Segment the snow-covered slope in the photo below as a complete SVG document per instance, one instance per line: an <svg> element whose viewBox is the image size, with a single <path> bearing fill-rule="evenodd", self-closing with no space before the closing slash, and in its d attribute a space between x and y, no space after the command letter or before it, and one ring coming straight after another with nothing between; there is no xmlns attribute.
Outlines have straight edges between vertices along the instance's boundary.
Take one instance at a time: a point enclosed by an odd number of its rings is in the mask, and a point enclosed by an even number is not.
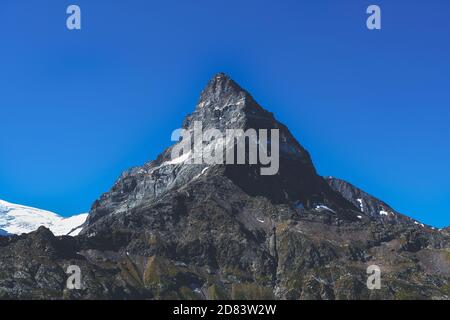
<svg viewBox="0 0 450 320"><path fill-rule="evenodd" d="M80 226L84 223L88 215L89 214L82 214L74 216L68 218L64 218L52 212L47 211L25 206L10 203L0 200L0 227L1 233L18 234L28 233L37 230L40 226L44 226L48 228L56 235L69 235L74 236L78 234L81 230Z"/></svg>

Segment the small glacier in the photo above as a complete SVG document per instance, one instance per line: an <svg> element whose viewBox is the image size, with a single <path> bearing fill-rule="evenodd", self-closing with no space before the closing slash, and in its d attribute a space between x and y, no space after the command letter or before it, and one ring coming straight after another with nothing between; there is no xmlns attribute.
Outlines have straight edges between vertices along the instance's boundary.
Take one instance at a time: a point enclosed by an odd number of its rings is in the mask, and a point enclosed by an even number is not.
<svg viewBox="0 0 450 320"><path fill-rule="evenodd" d="M49 229L57 236L65 235L76 236L81 230L81 225L83 225L87 218L88 214L81 214L65 218L55 213L22 205L14 204L1 200L0 201L0 235L13 234L17 234L18 235L32 232L43 226Z"/></svg>

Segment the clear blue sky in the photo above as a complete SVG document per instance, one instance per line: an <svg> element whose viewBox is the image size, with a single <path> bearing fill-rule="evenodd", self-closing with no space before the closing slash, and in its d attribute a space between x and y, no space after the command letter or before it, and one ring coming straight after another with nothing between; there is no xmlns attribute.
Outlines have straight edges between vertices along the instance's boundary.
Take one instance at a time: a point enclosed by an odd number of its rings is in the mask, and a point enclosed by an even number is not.
<svg viewBox="0 0 450 320"><path fill-rule="evenodd" d="M311 153L319 173L344 178L387 202L400 211L424 222L439 227L450 224L450 2L446 0L349 1L323 0L308 1L290 0L198 0L192 1L108 0L1 0L0 8L0 199L47 209L66 215L87 211L94 200L107 191L122 171L152 159L169 144L172 130L179 127L185 114L192 111L202 88L214 73L224 71L250 91L261 104L287 125L298 139ZM379 4L382 10L382 31L368 31L365 25L366 9L369 4ZM76 3L82 8L82 31L68 31L65 25L66 7Z"/></svg>

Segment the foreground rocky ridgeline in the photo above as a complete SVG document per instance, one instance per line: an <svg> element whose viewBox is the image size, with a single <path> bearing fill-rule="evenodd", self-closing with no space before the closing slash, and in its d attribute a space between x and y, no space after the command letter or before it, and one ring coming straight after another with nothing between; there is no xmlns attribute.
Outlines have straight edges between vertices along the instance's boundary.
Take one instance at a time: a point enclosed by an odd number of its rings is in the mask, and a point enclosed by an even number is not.
<svg viewBox="0 0 450 320"><path fill-rule="evenodd" d="M280 170L276 176L260 176L258 165L193 165L169 159L172 147L163 152L156 160L125 172L108 193L95 202L81 234L76 237L56 237L45 227L27 235L0 238L0 298L73 299L117 298L122 299L450 299L450 237L447 231L430 228L396 212L384 203L341 180L325 179L318 175L308 153L273 115L259 106L251 96L225 75L219 74L210 81L202 95L195 111L184 120L184 128L190 130L194 121L201 120L206 128L280 128ZM66 270L69 265L78 265L82 273L82 290L66 289ZM366 268L371 265L378 265L383 273L381 290L368 290Z"/></svg>

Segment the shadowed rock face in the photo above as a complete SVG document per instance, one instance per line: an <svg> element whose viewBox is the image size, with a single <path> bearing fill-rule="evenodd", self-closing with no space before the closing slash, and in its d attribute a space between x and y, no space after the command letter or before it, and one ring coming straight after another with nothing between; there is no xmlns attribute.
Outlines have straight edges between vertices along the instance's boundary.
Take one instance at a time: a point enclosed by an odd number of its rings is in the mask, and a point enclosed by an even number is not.
<svg viewBox="0 0 450 320"><path fill-rule="evenodd" d="M202 121L204 128L231 129L280 129L280 170L276 176L261 176L257 165L193 165L171 159L172 146L160 154L156 160L125 172L108 192L95 202L82 232L78 237L55 237L43 228L29 235L0 238L0 298L42 298L93 299L98 298L157 299L383 299L425 298L448 299L450 294L450 239L447 233L420 226L408 218L388 219L376 217L376 199L345 183L328 181L317 175L309 154L271 113L260 107L250 95L226 75L218 73L207 85L194 112L184 120L183 128L193 131L194 121ZM83 271L83 290L67 290L65 271L69 265L78 265ZM368 291L366 268L373 264L380 266L382 273L382 290ZM360 203L355 199L362 199L372 211L361 210ZM204 142L206 148L217 142Z"/></svg>

